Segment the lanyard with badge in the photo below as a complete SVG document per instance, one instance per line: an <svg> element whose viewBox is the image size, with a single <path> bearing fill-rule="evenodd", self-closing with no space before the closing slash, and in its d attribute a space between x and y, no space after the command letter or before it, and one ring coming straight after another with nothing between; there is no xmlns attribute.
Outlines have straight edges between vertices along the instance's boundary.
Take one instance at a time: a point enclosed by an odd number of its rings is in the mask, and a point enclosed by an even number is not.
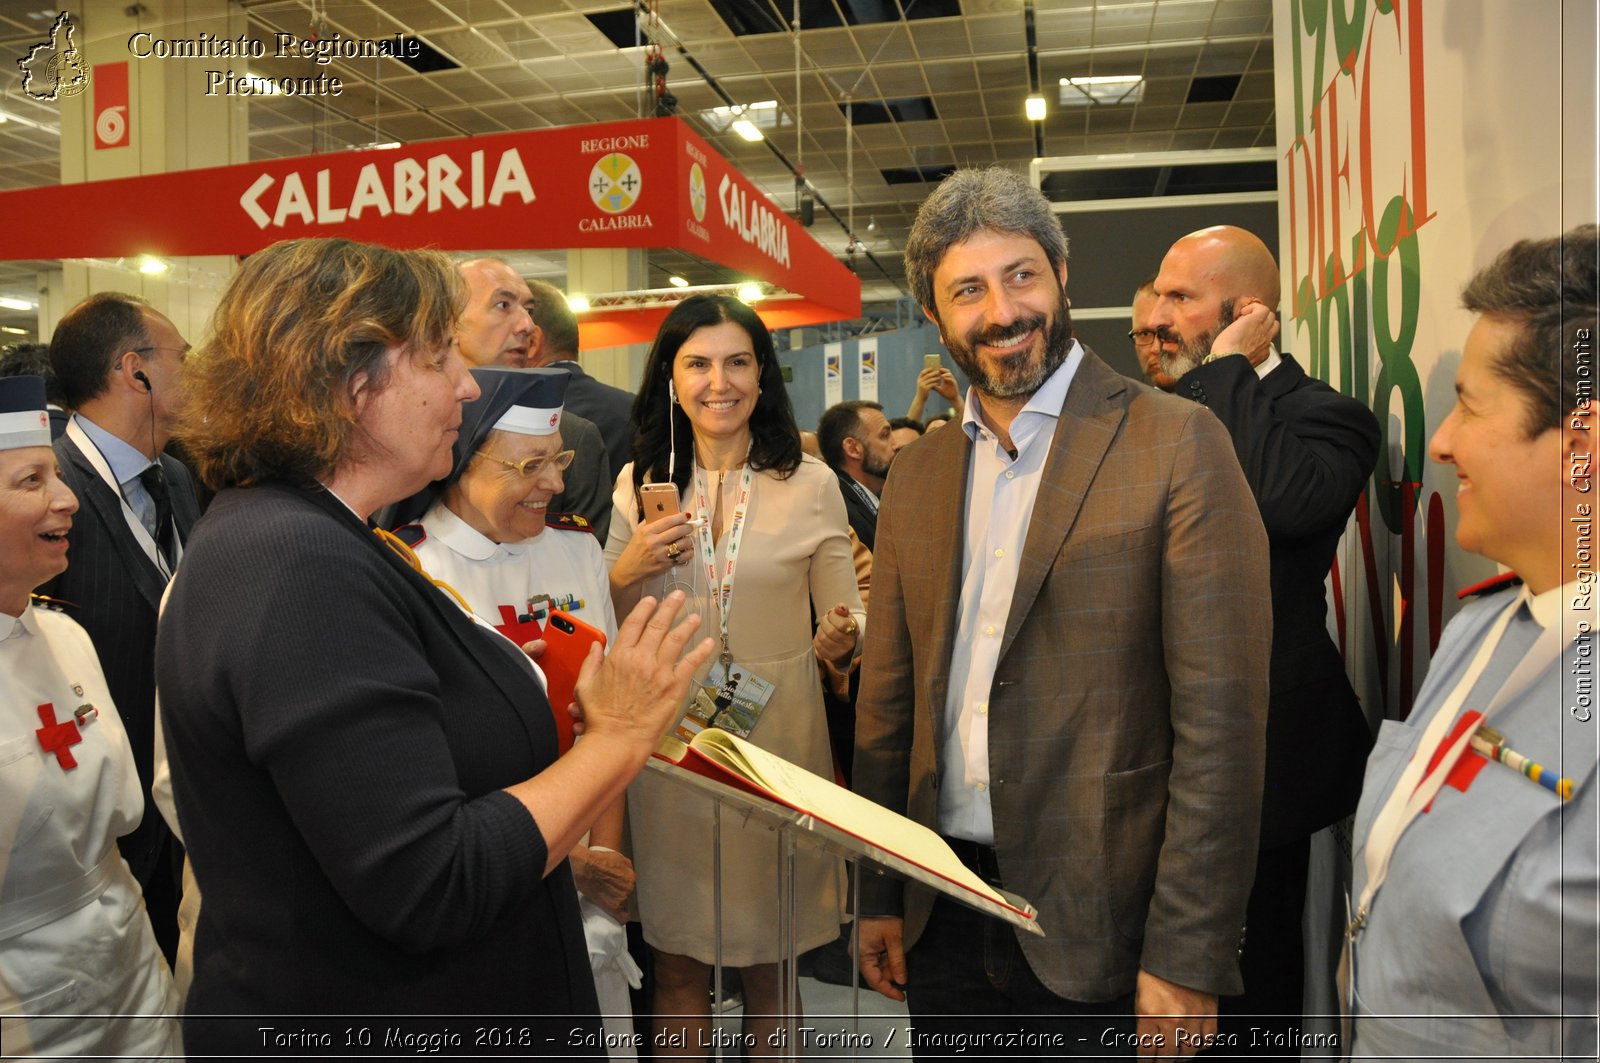
<svg viewBox="0 0 1600 1063"><path fill-rule="evenodd" d="M720 650L705 683L697 689L687 714L678 726L678 736L688 742L703 727L716 727L747 738L766 708L774 690L774 685L734 659L731 649L730 619L739 550L750 504L753 474L747 457L739 482L734 509L724 536L725 558L720 577L717 571L717 555L709 519L696 529L698 550L705 572L709 592L718 615ZM703 514L712 513L703 471L697 467L694 476L696 511Z"/></svg>
<svg viewBox="0 0 1600 1063"><path fill-rule="evenodd" d="M1452 738L1449 733L1466 698L1477 683L1499 645L1511 620L1529 599L1525 590L1496 618L1459 681L1430 720L1413 755L1370 826L1362 857L1368 875L1345 934L1337 976L1348 1046L1348 1021L1354 1010L1355 970L1355 945L1370 915L1375 897L1385 881L1394 852L1405 830L1432 802L1490 715L1521 693L1559 659L1567 641L1559 621L1547 625L1504 683L1500 686L1478 718L1460 727Z"/></svg>
<svg viewBox="0 0 1600 1063"><path fill-rule="evenodd" d="M65 434L76 444L99 476L119 498L123 516L135 540L162 575L163 580L170 580L177 560L181 558L182 544L177 536L173 536L174 566L169 566L163 557L156 541L137 514L113 473L107 460L74 417L67 424Z"/></svg>

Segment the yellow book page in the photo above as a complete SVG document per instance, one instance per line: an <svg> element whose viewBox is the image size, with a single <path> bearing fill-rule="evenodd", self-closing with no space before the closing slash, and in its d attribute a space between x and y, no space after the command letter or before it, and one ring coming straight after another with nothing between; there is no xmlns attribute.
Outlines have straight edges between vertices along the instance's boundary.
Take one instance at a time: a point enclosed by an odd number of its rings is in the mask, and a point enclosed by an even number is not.
<svg viewBox="0 0 1600 1063"><path fill-rule="evenodd" d="M1014 907L958 859L946 843L933 831L729 733L710 728L696 736L691 746L710 760L762 786L795 807L950 880L979 895L1010 908Z"/></svg>

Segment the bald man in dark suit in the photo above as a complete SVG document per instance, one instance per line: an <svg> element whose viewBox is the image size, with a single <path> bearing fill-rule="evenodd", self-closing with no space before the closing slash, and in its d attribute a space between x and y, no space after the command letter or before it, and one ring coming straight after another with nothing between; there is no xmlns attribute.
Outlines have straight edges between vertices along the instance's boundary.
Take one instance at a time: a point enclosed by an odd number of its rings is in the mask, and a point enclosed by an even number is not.
<svg viewBox="0 0 1600 1063"><path fill-rule="evenodd" d="M1276 350L1279 271L1268 247L1254 234L1233 226L1214 226L1186 235L1168 250L1152 288L1154 301L1144 318L1159 343L1158 364L1145 369L1174 393L1209 408L1227 429L1269 536L1273 633L1261 838L1242 960L1245 993L1222 1000L1222 1033L1238 1054L1277 1055L1299 1043L1305 974L1302 922L1313 833L1355 812L1372 734L1327 628L1325 580L1354 506L1378 459L1379 425L1367 407L1306 374L1290 355Z"/></svg>

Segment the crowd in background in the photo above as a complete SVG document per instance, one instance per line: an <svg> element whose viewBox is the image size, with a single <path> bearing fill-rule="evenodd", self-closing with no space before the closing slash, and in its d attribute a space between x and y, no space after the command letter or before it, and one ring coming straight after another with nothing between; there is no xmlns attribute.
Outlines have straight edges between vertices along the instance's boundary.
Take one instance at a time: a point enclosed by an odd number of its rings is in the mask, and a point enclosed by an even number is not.
<svg viewBox="0 0 1600 1063"><path fill-rule="evenodd" d="M1355 815L1353 914L1341 976L1357 1052L1404 1060L1438 1053L1594 1055L1596 752L1562 708L1561 674L1587 648L1567 557L1579 549L1590 398L1576 390L1596 327L1595 227L1511 247L1464 294L1476 319L1431 456L1460 476L1458 543L1515 571L1450 623L1411 718L1373 733L1328 632L1324 578L1382 442L1371 410L1307 375L1277 343L1278 266L1257 236L1218 225L1151 252L1153 276L1133 294L1131 337L1148 382L1123 379L1072 335L1065 236L1045 200L1014 174L961 170L924 203L906 250L911 286L967 385L930 355L905 416L853 399L800 430L766 325L738 299L696 294L667 314L632 393L587 376L576 319L559 290L489 258L464 262L336 240L286 241L250 257L234 275L198 348L143 299L99 292L66 314L49 342L0 353L1 772L0 1002L7 1053L170 1057L293 1052L262 1041L263 1017L291 1016L307 1038L333 1034L350 1014L540 1016L522 1053L631 1055L634 1001L657 1054L705 1055L713 1021L713 964L739 969L750 1055L794 1053L774 1033L790 1021L772 831L713 817L709 802L642 768L664 734L718 725L933 828L983 879L1034 901L1047 935L1037 940L888 876L852 900L836 857L801 854L792 942L908 1007L922 1030L1088 1036L1104 1055L1298 1056L1307 971L1335 965L1301 946L1312 834ZM550 625L575 625L596 642L565 658Z"/></svg>

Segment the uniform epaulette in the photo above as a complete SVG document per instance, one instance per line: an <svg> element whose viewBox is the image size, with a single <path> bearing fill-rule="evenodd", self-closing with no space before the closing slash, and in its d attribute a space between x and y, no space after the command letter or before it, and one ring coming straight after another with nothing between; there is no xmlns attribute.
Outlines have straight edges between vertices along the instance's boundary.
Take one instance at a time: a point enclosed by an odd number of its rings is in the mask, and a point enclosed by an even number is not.
<svg viewBox="0 0 1600 1063"><path fill-rule="evenodd" d="M1506 572L1461 589L1457 594L1458 600L1465 600L1469 598L1486 596L1506 588L1519 585L1523 582L1520 576L1513 572Z"/></svg>
<svg viewBox="0 0 1600 1063"><path fill-rule="evenodd" d="M571 531L579 531L594 535L595 531L593 524L580 513L551 513L547 512L546 523L547 527Z"/></svg>
<svg viewBox="0 0 1600 1063"><path fill-rule="evenodd" d="M31 604L38 608L46 609L52 611L65 613L69 609L77 609L75 603L38 594L30 594Z"/></svg>
<svg viewBox="0 0 1600 1063"><path fill-rule="evenodd" d="M414 550L426 540L427 536L424 526L419 523L412 523L395 528L392 534Z"/></svg>

